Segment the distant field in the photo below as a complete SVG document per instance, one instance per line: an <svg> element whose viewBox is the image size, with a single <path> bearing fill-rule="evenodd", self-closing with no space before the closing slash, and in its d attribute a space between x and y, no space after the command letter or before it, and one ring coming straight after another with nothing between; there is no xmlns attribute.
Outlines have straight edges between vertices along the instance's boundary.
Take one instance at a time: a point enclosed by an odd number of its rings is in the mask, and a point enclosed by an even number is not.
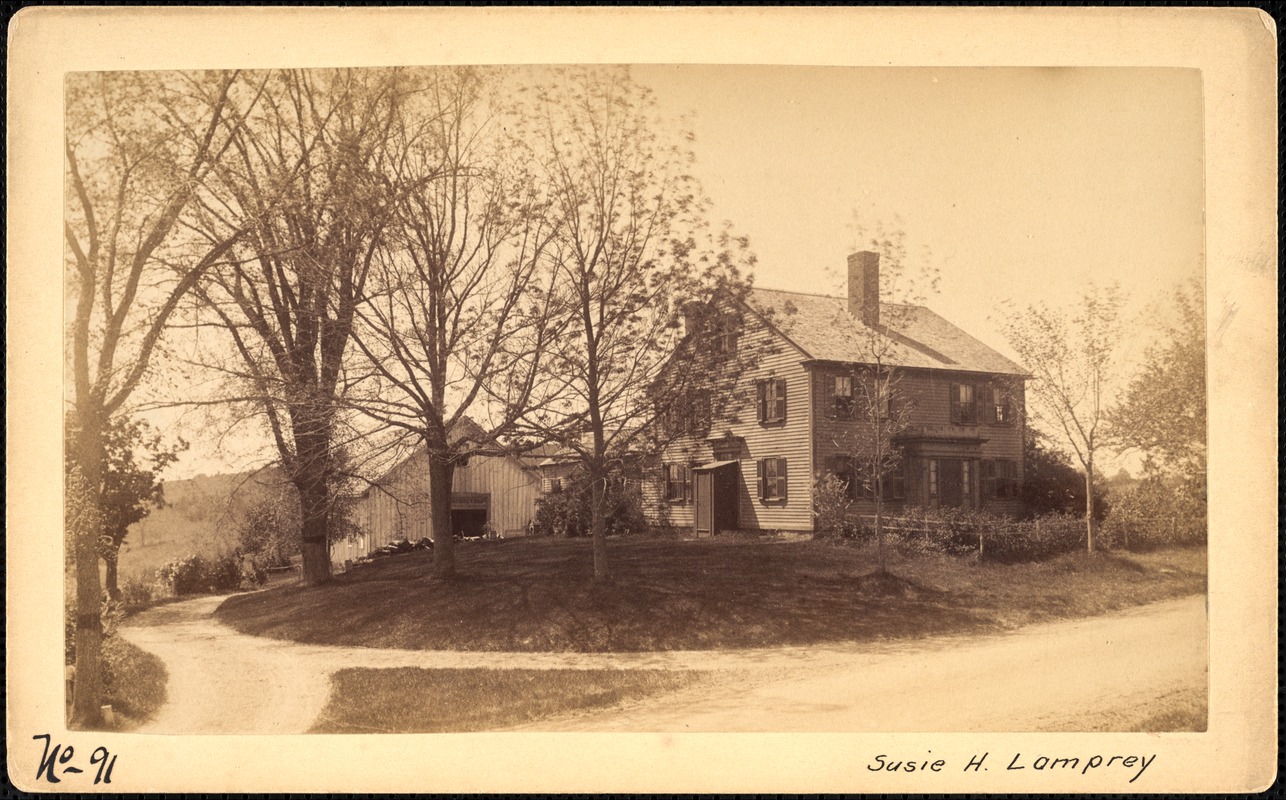
<svg viewBox="0 0 1286 800"><path fill-rule="evenodd" d="M250 473L204 476L183 480L164 482L166 507L153 510L146 518L132 526L121 551L118 574L122 583L131 577L150 572L166 563L190 554L213 555L232 549L236 544L236 517L249 500L281 480L272 470Z"/></svg>

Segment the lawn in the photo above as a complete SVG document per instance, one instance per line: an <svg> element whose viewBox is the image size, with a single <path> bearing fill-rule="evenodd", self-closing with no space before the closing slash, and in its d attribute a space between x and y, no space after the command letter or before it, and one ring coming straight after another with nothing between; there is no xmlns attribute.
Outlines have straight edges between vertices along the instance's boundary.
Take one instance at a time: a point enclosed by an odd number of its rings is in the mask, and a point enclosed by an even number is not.
<svg viewBox="0 0 1286 800"><path fill-rule="evenodd" d="M582 540L520 539L466 543L457 548L459 578L446 582L428 577L430 554L418 552L386 558L358 567L321 587L289 586L231 597L218 608L217 618L243 632L309 643L423 649L591 652L742 648L901 638L1010 628L1035 621L1089 615L1206 590L1205 548L1174 549L1145 555L1069 554L1039 563L1006 565L947 557L894 554L889 569L903 580L894 584L869 578L876 564L873 551L816 541L620 539L610 542L614 580L594 583L589 542Z"/></svg>
<svg viewBox="0 0 1286 800"><path fill-rule="evenodd" d="M706 673L695 671L646 670L424 669L414 667L389 669L354 668L341 670L332 676L332 690L328 703L310 733L391 733L458 732L494 730L566 713L606 708L625 702L700 684Z"/></svg>
<svg viewBox="0 0 1286 800"><path fill-rule="evenodd" d="M103 657L107 667L107 679L104 695L104 702L111 705L116 719L115 730L131 730L153 716L166 700L167 673L160 659L128 642L119 636L110 636L103 641Z"/></svg>

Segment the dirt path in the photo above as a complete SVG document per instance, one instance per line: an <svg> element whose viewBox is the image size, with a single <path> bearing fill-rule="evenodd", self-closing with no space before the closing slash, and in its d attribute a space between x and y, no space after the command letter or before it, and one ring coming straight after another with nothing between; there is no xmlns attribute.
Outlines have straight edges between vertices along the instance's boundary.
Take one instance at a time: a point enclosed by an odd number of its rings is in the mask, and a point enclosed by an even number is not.
<svg viewBox="0 0 1286 800"><path fill-rule="evenodd" d="M651 731L894 732L1094 730L1116 718L1155 711L1158 699L1179 696L1204 698L1208 682L1205 597L1195 596L1145 606L1102 617L1030 626L1011 634L965 642L935 642L900 652L856 653L845 663L739 690L694 692L647 701L606 714L596 714L525 726L527 730L588 731Z"/></svg>
<svg viewBox="0 0 1286 800"><path fill-rule="evenodd" d="M161 658L169 674L168 702L139 733L295 733L307 730L326 704L332 672L347 667L590 669L594 668L762 670L756 687L705 688L698 696L677 695L621 712L534 724L538 730L1015 730L1056 719L1066 723L1066 711L1119 702L1145 702L1149 695L1205 683L1205 616L1202 596L1156 604L1106 617L1033 626L1014 633L981 637L944 637L915 641L717 652L686 651L614 654L423 651L304 645L241 634L212 618L223 597L205 597L154 608L131 619L121 632L129 641Z"/></svg>

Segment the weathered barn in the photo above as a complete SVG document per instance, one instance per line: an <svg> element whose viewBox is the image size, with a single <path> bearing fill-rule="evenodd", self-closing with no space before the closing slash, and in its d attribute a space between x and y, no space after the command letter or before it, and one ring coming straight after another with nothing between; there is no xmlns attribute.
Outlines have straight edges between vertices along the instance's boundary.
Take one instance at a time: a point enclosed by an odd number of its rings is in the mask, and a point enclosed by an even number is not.
<svg viewBox="0 0 1286 800"><path fill-rule="evenodd" d="M521 536L527 532L541 488L541 476L535 465L536 459L496 455L475 455L456 467L453 478L452 527L455 532L467 536ZM334 561L354 560L385 544L405 539L413 542L423 538L432 538L426 451L419 449L392 469L360 495L354 507L354 521L361 532L356 539L336 544L332 549Z"/></svg>

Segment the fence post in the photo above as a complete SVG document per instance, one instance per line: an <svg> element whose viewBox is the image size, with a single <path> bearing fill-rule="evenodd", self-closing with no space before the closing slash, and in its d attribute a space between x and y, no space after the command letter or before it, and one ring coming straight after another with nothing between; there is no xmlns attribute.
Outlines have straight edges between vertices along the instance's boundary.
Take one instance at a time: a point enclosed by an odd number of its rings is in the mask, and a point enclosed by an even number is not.
<svg viewBox="0 0 1286 800"><path fill-rule="evenodd" d="M984 534L980 529L978 534L979 548L979 553L980 559L984 556Z"/></svg>

